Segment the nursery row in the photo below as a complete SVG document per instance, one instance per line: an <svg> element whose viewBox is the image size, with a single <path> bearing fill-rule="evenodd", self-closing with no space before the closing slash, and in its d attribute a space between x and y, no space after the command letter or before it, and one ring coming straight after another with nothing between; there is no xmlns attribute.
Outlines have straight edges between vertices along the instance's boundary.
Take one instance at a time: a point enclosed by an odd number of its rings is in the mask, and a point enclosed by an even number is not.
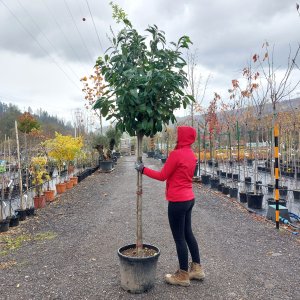
<svg viewBox="0 0 300 300"><path fill-rule="evenodd" d="M53 201L60 195L71 189L84 179L92 174L99 169L99 164L94 167L90 167L80 170L76 170L73 176L66 174L59 177L55 176L46 182L41 187L41 194L36 193L37 188L35 187L30 188L25 191L20 193L20 190L17 190L18 186L10 185L6 200L2 197L1 203L0 226L0 232L5 232L11 227L19 226L20 221L26 220L26 218L36 215L36 210L44 208L46 204ZM101 169L101 162L100 167Z"/></svg>

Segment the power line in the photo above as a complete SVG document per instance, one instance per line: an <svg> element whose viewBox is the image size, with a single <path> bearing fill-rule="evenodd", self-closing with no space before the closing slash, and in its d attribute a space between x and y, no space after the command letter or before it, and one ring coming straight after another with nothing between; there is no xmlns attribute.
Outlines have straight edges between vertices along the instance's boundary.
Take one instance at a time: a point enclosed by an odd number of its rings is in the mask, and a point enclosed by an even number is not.
<svg viewBox="0 0 300 300"><path fill-rule="evenodd" d="M74 47L72 47L72 45L66 34L63 30L58 22L54 16L53 13L49 7L46 3L45 1L43 2L52 18L55 23L60 31L63 35L66 43L68 47L72 50L73 53L76 57L79 62L80 60L80 58L77 53L74 49Z"/></svg>
<svg viewBox="0 0 300 300"><path fill-rule="evenodd" d="M27 9L21 4L19 0L17 0L17 1L20 6L25 12L31 20L32 22L40 32L47 41L55 51L56 52L58 53L58 51L51 41L48 38L44 33L39 25L35 22L34 18L30 15ZM65 63L66 65L69 69L74 75L78 80L80 78L70 66L66 63Z"/></svg>
<svg viewBox="0 0 300 300"><path fill-rule="evenodd" d="M23 24L20 20L7 5L3 0L0 0L1 2L15 19L18 23L29 36L33 39L46 55L50 57L50 58L56 65L64 74L68 79L71 82L78 88L81 90L80 88L70 77L62 68L56 61L48 52L40 43L34 36Z"/></svg>
<svg viewBox="0 0 300 300"><path fill-rule="evenodd" d="M46 1L43 2L56 25L64 37L66 44L71 50L79 63L81 60L78 54L75 50L70 41L68 37L61 27L60 25L56 19L53 13L49 7L46 3ZM86 69L85 72L85 74L87 74L89 73Z"/></svg>
<svg viewBox="0 0 300 300"><path fill-rule="evenodd" d="M68 4L66 0L64 0L65 5L70 15L72 20L79 35L83 45L84 45L85 48L92 62L92 64L93 62L94 64L93 59L85 42L80 32L73 16Z"/></svg>
<svg viewBox="0 0 300 300"><path fill-rule="evenodd" d="M103 52L104 52L103 49L100 39L96 26L94 20L89 4L88 0L86 0L86 1L88 8L93 24L94 29L96 33L100 47Z"/></svg>

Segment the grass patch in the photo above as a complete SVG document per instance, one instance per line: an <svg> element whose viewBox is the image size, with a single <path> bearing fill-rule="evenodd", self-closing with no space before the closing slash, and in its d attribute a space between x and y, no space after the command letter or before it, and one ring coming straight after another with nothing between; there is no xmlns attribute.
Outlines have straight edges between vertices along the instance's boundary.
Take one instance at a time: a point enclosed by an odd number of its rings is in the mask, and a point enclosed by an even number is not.
<svg viewBox="0 0 300 300"><path fill-rule="evenodd" d="M48 232L38 233L34 235L23 234L16 237L5 236L1 237L0 235L0 256L3 256L8 254L12 251L19 249L23 244L24 243L30 241L41 241L54 239L57 235L56 233L50 231Z"/></svg>

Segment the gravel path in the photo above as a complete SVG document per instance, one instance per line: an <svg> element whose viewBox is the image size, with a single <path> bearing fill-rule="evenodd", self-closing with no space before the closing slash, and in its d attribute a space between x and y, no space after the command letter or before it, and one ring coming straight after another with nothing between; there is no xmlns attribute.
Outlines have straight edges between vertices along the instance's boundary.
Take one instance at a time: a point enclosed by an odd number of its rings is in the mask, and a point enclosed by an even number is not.
<svg viewBox="0 0 300 300"><path fill-rule="evenodd" d="M299 238L283 231L277 232L274 225L248 212L237 203L195 183L196 203L193 214L194 231L200 246L202 262L206 272L206 279L202 282L194 282L187 288L167 285L162 279L166 272L175 271L178 265L175 249L167 219L167 203L164 199L164 183L143 177L143 202L144 242L160 247L161 253L158 264L156 286L146 294L133 295L122 290L119 280L119 261L116 250L120 247L135 242L135 195L136 173L133 167L134 157L122 157L111 174L95 173L37 213L36 217L24 221L19 227L0 234L0 238L14 239L21 237L28 237L18 249L10 250L4 256L5 244L0 242L0 299L164 299L300 299L300 247ZM161 167L160 161L145 158L146 165L157 169Z"/></svg>

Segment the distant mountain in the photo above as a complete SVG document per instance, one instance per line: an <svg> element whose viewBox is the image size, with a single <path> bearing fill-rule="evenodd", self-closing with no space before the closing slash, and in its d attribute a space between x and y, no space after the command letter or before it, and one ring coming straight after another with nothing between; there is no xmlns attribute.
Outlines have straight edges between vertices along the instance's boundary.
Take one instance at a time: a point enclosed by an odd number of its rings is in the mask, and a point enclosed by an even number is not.
<svg viewBox="0 0 300 300"><path fill-rule="evenodd" d="M288 112L294 110L299 110L300 112L300 97L296 98L282 101L277 104L276 108L277 112ZM271 103L268 103L264 105L264 107L262 113L263 117L265 115L269 115L273 113L273 108ZM176 118L178 124L191 124L191 116L189 115L190 116L178 117ZM194 117L194 121L197 123L203 123L204 119L204 115L195 114ZM242 114L245 110L245 108L240 108L240 109L233 111L231 111L238 114ZM220 113L217 114L220 116Z"/></svg>

